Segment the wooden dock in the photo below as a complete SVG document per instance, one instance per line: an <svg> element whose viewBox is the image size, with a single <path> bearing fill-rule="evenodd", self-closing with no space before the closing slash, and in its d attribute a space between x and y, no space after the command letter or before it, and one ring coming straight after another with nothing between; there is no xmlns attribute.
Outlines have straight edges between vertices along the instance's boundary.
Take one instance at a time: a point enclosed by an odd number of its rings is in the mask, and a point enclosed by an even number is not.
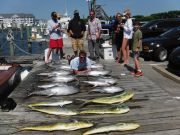
<svg viewBox="0 0 180 135"><path fill-rule="evenodd" d="M13 92L10 96L10 98L13 98L17 104L17 107L13 111L7 112L0 112L0 135L10 134L10 133L14 132L19 128L28 126L43 125L50 124L58 122L66 122L72 120L87 120L95 123L96 126L114 123L119 122L135 122L140 124L140 128L136 130L125 132L112 132L101 134L102 135L108 134L109 135L180 135L180 110L179 101L171 97L167 92L151 81L145 76L136 78L131 75L127 75L123 76L119 75L124 71L123 66L122 66L113 62L103 61L102 59L101 63L104 64L107 70L112 70L111 76L119 79L117 86L123 87L127 90L133 90L135 94L132 100L131 100L126 103L130 108L130 112L124 114L92 115L80 115L68 117L63 117L51 115L46 114L30 110L27 106L28 104L37 102L46 101L56 101L62 99L70 100L81 99L90 99L96 97L102 97L108 94L92 93L88 93L89 88L83 87L80 88L80 93L68 96L45 97L43 96L34 96L27 98L27 94L37 89L37 85L39 84L39 79L36 74L47 70L46 65L36 65L33 69L29 75L27 79L20 84ZM88 129L83 129L81 130L73 131L69 132L61 131L48 132L30 131L25 131L14 133L18 135L24 134L29 135L79 135ZM79 108L81 104L76 102L71 105L68 105L67 108L75 109ZM83 107L86 108L101 107L106 105L93 104Z"/></svg>

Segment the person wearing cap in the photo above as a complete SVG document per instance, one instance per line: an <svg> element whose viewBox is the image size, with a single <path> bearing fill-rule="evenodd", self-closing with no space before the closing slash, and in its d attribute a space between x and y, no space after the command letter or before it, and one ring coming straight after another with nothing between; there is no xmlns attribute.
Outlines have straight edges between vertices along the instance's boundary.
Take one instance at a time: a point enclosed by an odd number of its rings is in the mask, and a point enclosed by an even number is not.
<svg viewBox="0 0 180 135"><path fill-rule="evenodd" d="M88 46L90 54L90 58L94 60L96 59L98 60L100 56L99 48L100 44L99 39L100 41L101 31L102 28L100 20L97 17L96 19L95 12L96 11L90 11L90 19L88 21L88 31L87 35L88 41Z"/></svg>
<svg viewBox="0 0 180 135"><path fill-rule="evenodd" d="M129 9L128 9L126 10L125 10L123 14L127 20L126 21L124 25L122 22L121 27L124 29L123 36L122 49L124 61L124 66L128 65L129 63L129 56L130 58L129 54L130 56L129 49L129 40L132 39L133 33L133 23L131 18L129 17L131 17L131 13Z"/></svg>
<svg viewBox="0 0 180 135"><path fill-rule="evenodd" d="M45 63L49 63L50 62L49 59L51 52L52 54L52 49L56 49L58 48L62 49L63 45L63 42L61 32L61 25L60 25L58 20L57 19L57 14L56 12L52 12L51 14L51 18L53 18L47 22L47 28L49 32L50 39L49 44L49 49L47 55L47 61L46 59Z"/></svg>
<svg viewBox="0 0 180 135"><path fill-rule="evenodd" d="M143 72L141 70L139 57L140 55L140 51L142 51L142 33L139 28L140 28L140 24L139 22L135 22L134 27L134 31L133 38L132 42L133 40L132 49L134 60L135 68L134 72L131 73L133 74L137 77L142 76L143 74Z"/></svg>
<svg viewBox="0 0 180 135"><path fill-rule="evenodd" d="M77 10L74 11L74 16L72 20L70 20L68 27L68 32L71 38L72 46L73 52L74 50L74 55L77 56L78 56L78 51L84 50L84 42L83 44L84 40L83 42L84 32L86 31L86 27L84 21L80 19L79 11Z"/></svg>

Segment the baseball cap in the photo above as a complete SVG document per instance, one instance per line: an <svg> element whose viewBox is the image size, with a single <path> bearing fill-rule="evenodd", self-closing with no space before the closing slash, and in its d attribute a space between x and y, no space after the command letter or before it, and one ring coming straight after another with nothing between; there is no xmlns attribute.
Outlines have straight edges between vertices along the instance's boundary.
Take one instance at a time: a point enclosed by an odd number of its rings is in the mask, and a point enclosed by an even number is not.
<svg viewBox="0 0 180 135"><path fill-rule="evenodd" d="M74 14L79 14L79 11L78 10L74 10Z"/></svg>

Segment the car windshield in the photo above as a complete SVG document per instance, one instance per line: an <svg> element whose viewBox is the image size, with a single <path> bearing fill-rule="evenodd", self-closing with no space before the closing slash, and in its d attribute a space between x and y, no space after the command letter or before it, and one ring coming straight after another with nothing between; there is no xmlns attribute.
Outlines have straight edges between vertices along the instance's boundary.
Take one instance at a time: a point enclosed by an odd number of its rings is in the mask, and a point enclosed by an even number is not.
<svg viewBox="0 0 180 135"><path fill-rule="evenodd" d="M146 23L141 26L143 28L147 28L157 23L159 21L156 20L152 20L154 21L150 21Z"/></svg>
<svg viewBox="0 0 180 135"><path fill-rule="evenodd" d="M168 37L174 35L180 34L180 27L176 27L176 28L171 29L161 34L160 37Z"/></svg>

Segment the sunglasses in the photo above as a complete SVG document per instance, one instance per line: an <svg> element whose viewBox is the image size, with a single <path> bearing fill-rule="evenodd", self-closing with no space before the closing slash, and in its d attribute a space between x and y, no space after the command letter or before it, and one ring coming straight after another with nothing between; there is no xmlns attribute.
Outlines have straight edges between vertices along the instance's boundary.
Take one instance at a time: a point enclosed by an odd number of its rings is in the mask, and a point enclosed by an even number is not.
<svg viewBox="0 0 180 135"><path fill-rule="evenodd" d="M84 56L80 56L81 59L84 59L86 57Z"/></svg>

